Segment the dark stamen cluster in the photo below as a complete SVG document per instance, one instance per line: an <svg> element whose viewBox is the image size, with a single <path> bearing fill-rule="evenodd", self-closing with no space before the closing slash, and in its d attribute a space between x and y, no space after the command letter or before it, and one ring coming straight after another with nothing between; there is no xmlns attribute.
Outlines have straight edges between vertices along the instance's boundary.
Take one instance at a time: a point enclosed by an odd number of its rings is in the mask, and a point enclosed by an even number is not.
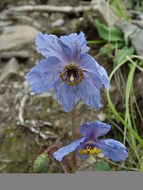
<svg viewBox="0 0 143 190"><path fill-rule="evenodd" d="M67 85L73 86L81 83L83 78L84 78L84 75L82 70L78 65L74 64L70 64L66 65L63 69L63 71L60 70L60 76L63 82L67 82L69 84Z"/></svg>

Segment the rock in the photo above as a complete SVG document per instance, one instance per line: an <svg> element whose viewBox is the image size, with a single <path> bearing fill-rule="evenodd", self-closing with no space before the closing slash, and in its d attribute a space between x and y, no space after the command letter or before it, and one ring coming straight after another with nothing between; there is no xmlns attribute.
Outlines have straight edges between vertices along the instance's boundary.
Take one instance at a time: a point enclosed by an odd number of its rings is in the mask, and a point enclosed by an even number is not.
<svg viewBox="0 0 143 190"><path fill-rule="evenodd" d="M52 127L53 126L52 123L51 123L47 121L46 121L42 124L44 124L44 126L48 127Z"/></svg>
<svg viewBox="0 0 143 190"><path fill-rule="evenodd" d="M0 57L1 58L7 58L5 59L9 58L7 59L14 57L23 59L27 59L30 58L30 52L28 51L4 51L6 52L1 52Z"/></svg>
<svg viewBox="0 0 143 190"><path fill-rule="evenodd" d="M54 124L56 128L59 127L60 127L60 120L55 121L55 124Z"/></svg>
<svg viewBox="0 0 143 190"><path fill-rule="evenodd" d="M96 15L96 18L100 19L99 20L107 25L111 26L115 25L116 21L117 23L118 18L110 8L109 6L109 12L108 9L108 5L106 1L104 0L92 0L91 5L92 6L93 6L94 11Z"/></svg>
<svg viewBox="0 0 143 190"><path fill-rule="evenodd" d="M135 33L136 29L137 31L137 26L134 25L124 20L120 21L120 24L117 26L124 32L122 33L127 34L127 33L130 34L128 33L132 34Z"/></svg>
<svg viewBox="0 0 143 190"><path fill-rule="evenodd" d="M101 112L102 113L97 114L98 119L103 122L104 121L106 120L106 114Z"/></svg>
<svg viewBox="0 0 143 190"><path fill-rule="evenodd" d="M143 56L143 30L138 27L135 25L128 22L124 20L122 21L121 21L118 27L121 29L125 36L128 35L129 35L132 44L135 49L136 53L141 56Z"/></svg>
<svg viewBox="0 0 143 190"><path fill-rule="evenodd" d="M63 26L65 21L63 20L65 19L59 19L57 20L50 25L53 27L59 27Z"/></svg>
<svg viewBox="0 0 143 190"><path fill-rule="evenodd" d="M50 92L45 92L41 94L36 95L38 96L37 97L45 98L46 97L51 97L52 95L52 93ZM35 93L34 92L34 94L35 94Z"/></svg>
<svg viewBox="0 0 143 190"><path fill-rule="evenodd" d="M0 82L7 78L8 77L12 76L13 75L17 75L19 72L19 66L17 60L14 58L10 59L10 60L4 67L1 72L0 78Z"/></svg>
<svg viewBox="0 0 143 190"><path fill-rule="evenodd" d="M142 29L143 29L143 20L139 21L141 20L132 20L131 23Z"/></svg>
<svg viewBox="0 0 143 190"><path fill-rule="evenodd" d="M5 27L3 32L1 36L0 37L0 51L17 50L21 49L24 46L31 43L34 43L34 40L38 32L36 29L30 26L26 25L14 25L16 26L11 26Z"/></svg>
<svg viewBox="0 0 143 190"><path fill-rule="evenodd" d="M143 20L143 13L135 10L130 10L131 16L133 18L137 20Z"/></svg>
<svg viewBox="0 0 143 190"><path fill-rule="evenodd" d="M0 32L2 28L8 26L8 25L12 25L13 24L12 21L0 21Z"/></svg>

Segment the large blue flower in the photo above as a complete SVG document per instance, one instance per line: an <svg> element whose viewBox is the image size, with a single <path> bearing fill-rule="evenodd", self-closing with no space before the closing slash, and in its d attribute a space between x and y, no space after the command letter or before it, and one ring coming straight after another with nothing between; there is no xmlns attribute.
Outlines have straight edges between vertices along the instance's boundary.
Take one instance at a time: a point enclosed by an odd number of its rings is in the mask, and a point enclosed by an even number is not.
<svg viewBox="0 0 143 190"><path fill-rule="evenodd" d="M63 158L65 156L71 152L75 151L76 155L80 157L81 158L87 158L94 155L101 153L101 152L110 159L116 162L123 160L124 160L127 158L128 154L124 145L118 141L111 139L102 140L97 138L108 133L111 128L111 126L99 121L95 121L97 122L93 122L87 123L89 122L84 122L82 126L80 128L80 132L82 136L83 137L79 139L66 146L63 147L57 150L53 155L56 160L61 161Z"/></svg>
<svg viewBox="0 0 143 190"><path fill-rule="evenodd" d="M37 93L41 93L55 89L55 98L59 101L63 108L66 112L70 112L79 99L81 99L88 105L98 109L102 106L100 102L100 90L103 84L108 90L110 85L107 73L105 69L101 66L87 53L89 49L83 32L80 32L80 34L74 33L67 36L62 36L59 38L54 35L49 35L40 33L37 35L36 42L37 51L43 55L46 59L42 60L40 63L33 67L30 71L26 76L26 78L31 86L33 92Z"/></svg>

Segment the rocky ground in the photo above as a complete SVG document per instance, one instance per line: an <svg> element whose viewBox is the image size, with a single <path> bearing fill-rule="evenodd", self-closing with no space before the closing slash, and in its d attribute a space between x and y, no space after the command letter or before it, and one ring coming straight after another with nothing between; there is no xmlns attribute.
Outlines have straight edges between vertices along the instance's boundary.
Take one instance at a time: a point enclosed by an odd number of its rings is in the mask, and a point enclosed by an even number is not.
<svg viewBox="0 0 143 190"><path fill-rule="evenodd" d="M35 156L44 145L50 146L56 144L60 145L69 143L71 139L72 114L64 112L58 102L54 98L54 94L49 92L41 95L36 95L30 92L29 86L25 80L25 75L29 70L33 66L42 58L35 50L34 39L39 31L59 35L74 32L84 31L88 40L94 40L99 39L96 28L91 21L90 17L94 18L94 14L88 14L85 11L68 13L60 13L60 11L51 12L45 11L29 11L24 12L12 11L12 8L24 5L32 5L45 4L57 6L65 6L65 4L69 6L89 6L90 1L79 1L75 0L69 1L55 0L51 1L45 0L33 0L29 1L15 0L2 0L0 3L0 82L0 172L6 173L9 172L31 172L30 164ZM105 93L103 89L102 96L103 109L99 111L94 110L80 102L77 106L74 115L75 113L74 125L76 130L81 125L83 121L92 121L98 119L102 121L106 121L106 113L107 109ZM104 57L100 55L99 50L100 45L90 45L91 49L90 53L107 69L109 74L113 68L113 64L111 60L105 56ZM113 81L111 91L116 105L122 102L119 91L122 90L116 87L116 81ZM136 87L136 91L140 92L137 97L142 102L142 91L140 88L143 79L139 72L137 74ZM63 172L61 167L55 162L53 172ZM123 76L126 78L126 68ZM118 105L121 109L125 105ZM104 16L102 20L105 20Z"/></svg>

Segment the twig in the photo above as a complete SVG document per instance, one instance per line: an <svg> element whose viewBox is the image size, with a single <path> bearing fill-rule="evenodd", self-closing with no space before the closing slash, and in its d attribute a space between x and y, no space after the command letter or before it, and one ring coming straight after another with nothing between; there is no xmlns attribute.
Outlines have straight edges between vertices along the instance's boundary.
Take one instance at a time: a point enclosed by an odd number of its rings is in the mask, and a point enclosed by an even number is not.
<svg viewBox="0 0 143 190"><path fill-rule="evenodd" d="M45 145L43 143L39 142L39 135L36 135L35 140L37 144L37 145L41 146Z"/></svg>
<svg viewBox="0 0 143 190"><path fill-rule="evenodd" d="M3 163L9 164L10 163L14 163L18 161L16 161L4 159L0 159L0 162Z"/></svg>
<svg viewBox="0 0 143 190"><path fill-rule="evenodd" d="M57 148L55 149L59 148L59 145L58 144L54 144L54 145L49 146L46 151L48 154L49 154L52 149Z"/></svg>
<svg viewBox="0 0 143 190"><path fill-rule="evenodd" d="M50 139L57 139L57 135L55 135L50 132L47 134L42 133L44 132L40 132L39 127L38 129L32 126L33 127L30 127L26 126L23 122L23 125L21 122L21 125L25 127L31 131L32 133L36 133L35 134L40 136L41 138L45 140Z"/></svg>
<svg viewBox="0 0 143 190"><path fill-rule="evenodd" d="M57 139L57 135L55 135L51 132L47 131L46 130L44 135L44 133L40 131L38 127L35 127L31 126L33 127L29 127L25 124L24 117L24 110L26 102L29 96L27 94L25 95L24 95L20 103L19 112L18 119L19 117L19 124L25 127L31 131L31 132L36 134L40 136L42 139L46 140L50 138L51 139Z"/></svg>
<svg viewBox="0 0 143 190"><path fill-rule="evenodd" d="M9 13L16 12L35 12L33 11L41 12L45 11L46 12L52 12L67 13L78 13L86 11L91 11L93 8L93 6L80 6L76 7L68 6L60 6L44 5L23 5L25 6L13 7L9 9Z"/></svg>
<svg viewBox="0 0 143 190"><path fill-rule="evenodd" d="M68 173L65 167L61 161L60 164L64 172L64 173Z"/></svg>
<svg viewBox="0 0 143 190"><path fill-rule="evenodd" d="M28 98L28 97L27 93L26 95L24 95L21 101L19 109L19 117L18 117L21 125L24 125L24 116L23 118L25 104Z"/></svg>
<svg viewBox="0 0 143 190"><path fill-rule="evenodd" d="M143 69L139 66L128 56L127 55L127 59L134 65L142 72L143 72Z"/></svg>
<svg viewBox="0 0 143 190"><path fill-rule="evenodd" d="M50 135L50 137L47 133L47 135L41 132L39 132L39 136L45 140L50 139L48 138L53 139L57 139L57 135L55 135L51 133L49 133Z"/></svg>
<svg viewBox="0 0 143 190"><path fill-rule="evenodd" d="M136 55L132 55L131 58L137 58L141 60L143 60L143 56Z"/></svg>

